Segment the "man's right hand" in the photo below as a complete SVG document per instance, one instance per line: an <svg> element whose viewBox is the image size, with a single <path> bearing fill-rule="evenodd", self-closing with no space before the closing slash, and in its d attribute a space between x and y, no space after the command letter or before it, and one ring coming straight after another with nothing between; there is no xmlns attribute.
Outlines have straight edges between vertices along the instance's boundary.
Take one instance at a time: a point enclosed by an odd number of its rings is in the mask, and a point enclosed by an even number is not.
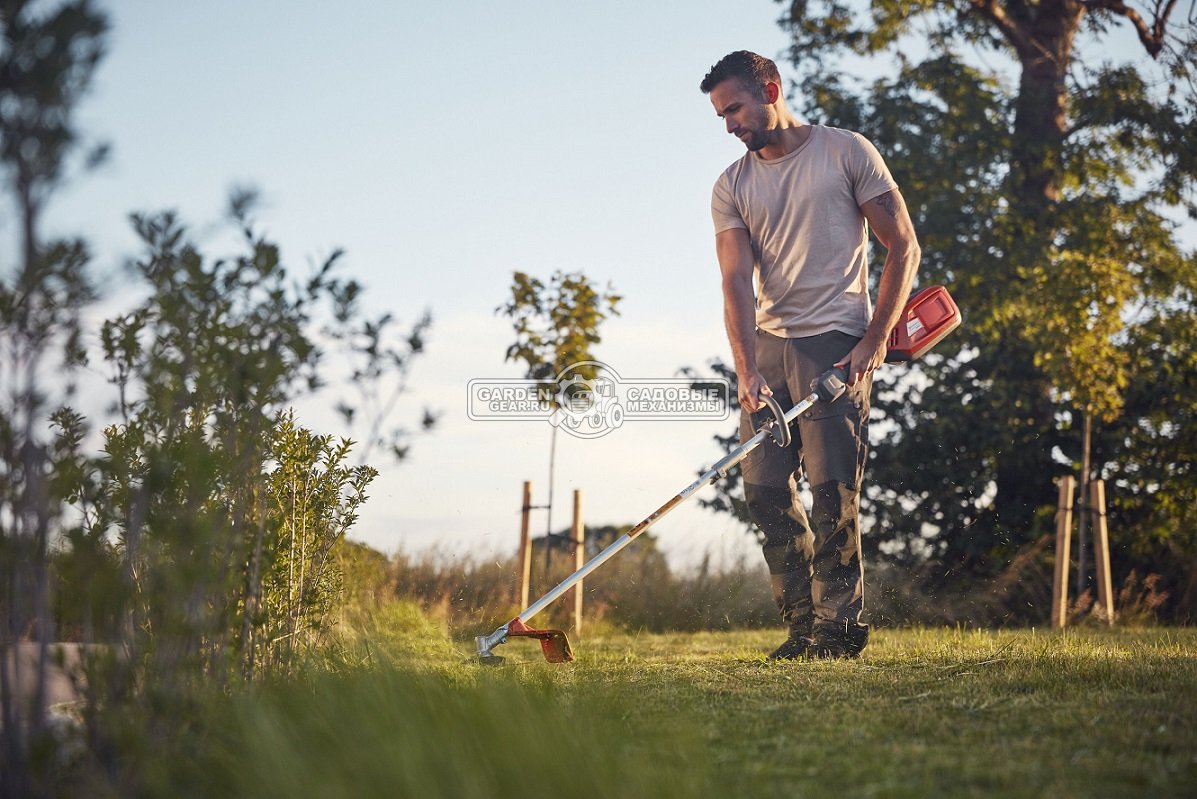
<svg viewBox="0 0 1197 799"><path fill-rule="evenodd" d="M738 392L738 398L742 407L750 413L755 412L763 406L759 401L759 395L763 393L772 396L773 393L758 370L754 368L737 374Z"/></svg>

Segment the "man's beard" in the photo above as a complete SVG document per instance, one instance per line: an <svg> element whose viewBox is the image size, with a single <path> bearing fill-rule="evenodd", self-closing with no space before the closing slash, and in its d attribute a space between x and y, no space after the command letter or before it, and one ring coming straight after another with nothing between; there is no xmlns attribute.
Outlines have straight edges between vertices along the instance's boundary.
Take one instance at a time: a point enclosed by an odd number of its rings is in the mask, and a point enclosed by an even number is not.
<svg viewBox="0 0 1197 799"><path fill-rule="evenodd" d="M757 152L765 147L769 143L769 139L767 133L763 131L757 131L753 130L746 141L744 142L746 147L749 152Z"/></svg>

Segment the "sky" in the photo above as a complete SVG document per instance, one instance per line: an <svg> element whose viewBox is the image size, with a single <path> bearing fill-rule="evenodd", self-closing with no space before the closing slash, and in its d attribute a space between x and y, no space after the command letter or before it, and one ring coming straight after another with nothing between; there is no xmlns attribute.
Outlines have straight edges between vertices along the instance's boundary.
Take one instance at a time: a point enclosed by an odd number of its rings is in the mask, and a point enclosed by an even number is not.
<svg viewBox="0 0 1197 799"><path fill-rule="evenodd" d="M518 539L522 482L533 480L534 505L547 500L550 427L545 421L470 421L466 406L468 381L522 376L520 365L503 360L513 332L497 314L516 269L546 278L556 270L579 271L623 296L619 315L604 322L595 355L627 379L672 378L684 365L704 370L710 358L728 358L709 210L710 189L718 173L743 153L697 87L710 65L731 50L750 49L778 58L786 44L773 0L575 4L552 2L241 2L169 3L123 0L103 4L112 22L108 53L79 115L86 135L110 143L113 155L99 170L73 179L54 197L42 234L86 236L107 291L96 321L130 301L121 266L138 251L128 213L174 209L211 254L222 254L221 220L230 187L252 184L262 192L257 223L278 244L293 273L302 274L336 248L345 248L344 272L365 283L367 310L393 313L406 325L430 310L434 321L396 416L414 422L425 405L441 413L435 432L415 438L409 459L398 463L374 459L381 472L351 536L381 550L483 559L513 553ZM580 489L587 524L634 524L668 500L722 454L713 440L735 422L641 421L594 440L558 435L553 527L568 525L573 489ZM674 565L759 559L755 543L740 527L689 502L652 528ZM301 404L301 420L319 432L345 433L329 402ZM535 512L533 532L545 529L545 511Z"/></svg>

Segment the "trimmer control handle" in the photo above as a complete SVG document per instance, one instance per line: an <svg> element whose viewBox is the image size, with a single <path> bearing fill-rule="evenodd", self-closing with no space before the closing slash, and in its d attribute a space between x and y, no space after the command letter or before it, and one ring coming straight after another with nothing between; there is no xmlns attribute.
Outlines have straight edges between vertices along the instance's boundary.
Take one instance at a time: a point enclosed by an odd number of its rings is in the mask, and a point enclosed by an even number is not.
<svg viewBox="0 0 1197 799"><path fill-rule="evenodd" d="M817 395L819 401L829 403L839 398L846 391L848 377L847 370L843 367L833 367L811 382L811 391Z"/></svg>
<svg viewBox="0 0 1197 799"><path fill-rule="evenodd" d="M778 402L769 394L761 393L758 398L768 409L773 415L772 424L768 427L770 435L778 446L784 448L788 447L791 442L791 435L789 427L785 419L785 414ZM764 425L757 427L761 429Z"/></svg>

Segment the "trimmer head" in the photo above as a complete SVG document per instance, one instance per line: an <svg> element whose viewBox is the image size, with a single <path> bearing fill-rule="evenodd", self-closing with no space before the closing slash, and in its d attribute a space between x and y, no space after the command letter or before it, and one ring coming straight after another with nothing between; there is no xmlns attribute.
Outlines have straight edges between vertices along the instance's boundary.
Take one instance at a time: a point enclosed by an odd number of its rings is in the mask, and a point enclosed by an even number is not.
<svg viewBox="0 0 1197 799"><path fill-rule="evenodd" d="M479 661L486 665L499 665L505 660L500 656L494 655L493 649L506 641L510 637L527 637L539 639L545 659L551 663L569 662L574 659L570 645L564 632L560 630L538 630L527 626L520 618L517 617L487 636L479 636L475 638Z"/></svg>

